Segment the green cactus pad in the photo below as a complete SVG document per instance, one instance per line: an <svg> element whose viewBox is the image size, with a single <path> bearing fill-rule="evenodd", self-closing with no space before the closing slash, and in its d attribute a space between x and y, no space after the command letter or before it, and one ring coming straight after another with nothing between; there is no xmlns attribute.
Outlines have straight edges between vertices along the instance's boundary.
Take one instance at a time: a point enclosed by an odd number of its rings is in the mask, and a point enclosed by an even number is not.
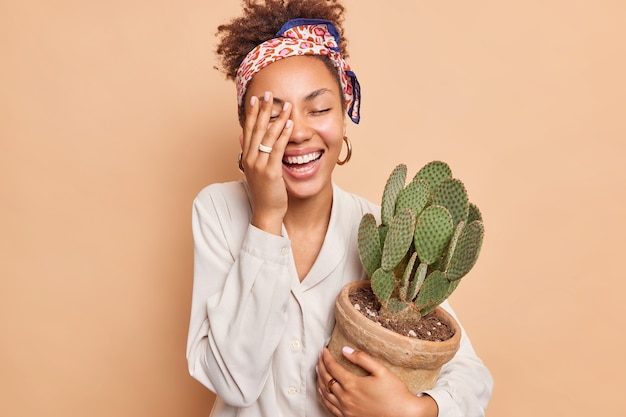
<svg viewBox="0 0 626 417"><path fill-rule="evenodd" d="M375 218L371 213L367 213L362 218L359 226L357 243L360 259L366 274L370 277L373 275L374 271L380 267L381 251L381 244Z"/></svg>
<svg viewBox="0 0 626 417"><path fill-rule="evenodd" d="M407 298L408 293L409 285L414 266L417 258L417 253L413 252L403 273L401 282L399 286L399 291L398 298L402 301L411 301L413 297Z"/></svg>
<svg viewBox="0 0 626 417"><path fill-rule="evenodd" d="M466 223L463 221L456 226L444 259L440 262L438 262L436 269L444 272L448 270L452 256L456 247L458 241L464 228Z"/></svg>
<svg viewBox="0 0 626 417"><path fill-rule="evenodd" d="M408 292L407 297L408 300L414 300L422 286L427 274L428 265L424 263L420 263L417 269L414 277L411 281Z"/></svg>
<svg viewBox="0 0 626 417"><path fill-rule="evenodd" d="M446 163L439 161L432 161L420 169L414 177L413 180L420 179L427 181L430 186L430 193L432 193L441 182L446 179L452 177L452 172L450 168Z"/></svg>
<svg viewBox="0 0 626 417"><path fill-rule="evenodd" d="M399 211L404 208L410 208L417 218L430 201L430 187L427 181L420 179L416 179L410 183L403 189L398 198L396 205L396 211Z"/></svg>
<svg viewBox="0 0 626 417"><path fill-rule="evenodd" d="M389 225L395 211L395 208L398 197L404 188L406 182L407 168L405 164L399 164L394 169L388 178L383 192L381 208L381 216L382 224Z"/></svg>
<svg viewBox="0 0 626 417"><path fill-rule="evenodd" d="M382 248L383 245L387 235L389 229L388 225L381 224L378 228L378 231L380 246ZM382 253L382 249L381 249L381 253Z"/></svg>
<svg viewBox="0 0 626 417"><path fill-rule="evenodd" d="M469 211L467 221L467 223L470 223L476 220L478 220L482 221L482 215L478 207L472 203L470 203L469 206Z"/></svg>
<svg viewBox="0 0 626 417"><path fill-rule="evenodd" d="M384 271L381 267L375 271L371 278L370 284L373 292L381 304L386 305L390 298L393 292L395 284L395 278L392 272Z"/></svg>
<svg viewBox="0 0 626 417"><path fill-rule="evenodd" d="M450 282L447 293L445 298L447 299L454 291L462 280L460 279L456 279L458 280L450 281Z"/></svg>
<svg viewBox="0 0 626 417"><path fill-rule="evenodd" d="M405 255L402 259L394 269L393 272L396 277L400 277L401 278L405 273L411 257L415 252L414 248L412 242L408 250Z"/></svg>
<svg viewBox="0 0 626 417"><path fill-rule="evenodd" d="M481 221L477 220L464 227L452 254L446 273L450 281L458 280L467 274L475 264L478 258L482 244L484 233L484 228Z"/></svg>
<svg viewBox="0 0 626 417"><path fill-rule="evenodd" d="M445 207L435 205L431 205L424 210L416 222L414 241L416 250L420 261L429 265L434 263L443 256L454 231L453 221L451 215Z"/></svg>
<svg viewBox="0 0 626 417"><path fill-rule="evenodd" d="M396 214L391 220L382 251L381 268L386 271L391 271L395 268L405 255L409 249L413 239L413 232L415 229L415 224L416 220L414 215L411 210L405 208Z"/></svg>
<svg viewBox="0 0 626 417"><path fill-rule="evenodd" d="M430 308L439 304L444 301L448 292L450 282L449 281L445 274L439 271L432 271L426 278L417 296L415 303L424 316Z"/></svg>
<svg viewBox="0 0 626 417"><path fill-rule="evenodd" d="M461 221L465 221L467 219L469 210L469 202L466 190L464 184L459 180L452 177L441 182L436 188L433 194L433 204L444 206L450 211L455 226Z"/></svg>

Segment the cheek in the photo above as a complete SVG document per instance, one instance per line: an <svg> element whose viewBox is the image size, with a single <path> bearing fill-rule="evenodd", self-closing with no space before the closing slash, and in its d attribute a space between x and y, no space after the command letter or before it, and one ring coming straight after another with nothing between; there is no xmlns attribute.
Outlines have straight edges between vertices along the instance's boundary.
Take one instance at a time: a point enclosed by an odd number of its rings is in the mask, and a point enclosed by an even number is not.
<svg viewBox="0 0 626 417"><path fill-rule="evenodd" d="M343 124L339 123L336 121L327 121L329 122L320 123L316 129L319 135L323 138L327 145L327 146L331 147L339 145L340 146L343 140Z"/></svg>
<svg viewBox="0 0 626 417"><path fill-rule="evenodd" d="M324 141L327 147L329 152L334 154L338 154L341 152L343 144L343 135L341 131L335 129L328 132L324 132L323 135Z"/></svg>
<svg viewBox="0 0 626 417"><path fill-rule="evenodd" d="M320 135L324 137L325 141L329 142L328 145L332 147L331 143L338 143L340 144L343 140L345 129L345 120L342 113L337 113L324 118L318 121L316 129Z"/></svg>

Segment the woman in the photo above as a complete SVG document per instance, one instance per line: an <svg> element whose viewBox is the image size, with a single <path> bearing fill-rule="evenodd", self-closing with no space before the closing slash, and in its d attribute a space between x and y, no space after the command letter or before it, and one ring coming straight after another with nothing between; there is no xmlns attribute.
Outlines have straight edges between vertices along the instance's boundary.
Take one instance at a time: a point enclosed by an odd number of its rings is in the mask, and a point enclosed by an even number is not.
<svg viewBox="0 0 626 417"><path fill-rule="evenodd" d="M368 377L357 377L344 370L325 349L334 324L333 308L336 295L346 282L364 278L356 247L356 233L360 219L365 212L379 213L379 207L336 186L331 179L334 167L348 161L352 149L346 134L347 114L354 123L359 121L360 86L345 60L345 42L341 37L344 8L338 1L314 0L254 2L245 0L243 16L217 28L222 40L218 47L226 76L236 82L241 127L239 166L246 176L244 181L210 185L199 193L192 208L195 255L194 284L187 356L191 375L218 395L211 416L461 416L482 416L491 392L491 376L474 352L466 335L457 356L445 366L435 389L414 397L398 378L366 354L345 347L345 356L370 372ZM347 146L346 157L340 161L344 142Z"/></svg>

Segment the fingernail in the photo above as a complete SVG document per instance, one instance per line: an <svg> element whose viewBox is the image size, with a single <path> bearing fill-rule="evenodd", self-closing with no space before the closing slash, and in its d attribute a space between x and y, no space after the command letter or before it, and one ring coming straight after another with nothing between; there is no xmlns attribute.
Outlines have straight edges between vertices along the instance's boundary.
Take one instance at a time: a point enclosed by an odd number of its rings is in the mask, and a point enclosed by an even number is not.
<svg viewBox="0 0 626 417"><path fill-rule="evenodd" d="M283 111L285 111L289 109L290 105L290 103L289 102L285 102L283 106Z"/></svg>
<svg viewBox="0 0 626 417"><path fill-rule="evenodd" d="M322 395L323 397L323 394L320 387L319 389L318 387L318 391L321 397Z"/></svg>
<svg viewBox="0 0 626 417"><path fill-rule="evenodd" d="M250 105L253 106L257 103L258 99L257 97L253 95L250 100Z"/></svg>
<svg viewBox="0 0 626 417"><path fill-rule="evenodd" d="M352 354L354 351L354 349L348 346L344 346L342 349L343 352L347 354Z"/></svg>
<svg viewBox="0 0 626 417"><path fill-rule="evenodd" d="M285 125L286 128L291 128L293 124L293 122L290 118L289 121L288 119Z"/></svg>
<svg viewBox="0 0 626 417"><path fill-rule="evenodd" d="M320 373L318 371L318 366L316 365L315 367L316 373Z"/></svg>
<svg viewBox="0 0 626 417"><path fill-rule="evenodd" d="M270 92L265 92L264 95L264 101L267 102L269 101L270 97Z"/></svg>

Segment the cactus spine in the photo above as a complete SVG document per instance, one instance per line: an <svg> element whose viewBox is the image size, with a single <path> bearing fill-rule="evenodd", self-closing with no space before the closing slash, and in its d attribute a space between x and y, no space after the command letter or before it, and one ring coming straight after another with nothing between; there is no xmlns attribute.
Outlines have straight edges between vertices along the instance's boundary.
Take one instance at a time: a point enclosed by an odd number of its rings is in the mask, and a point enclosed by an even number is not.
<svg viewBox="0 0 626 417"><path fill-rule="evenodd" d="M431 311L448 298L457 287L462 277L468 273L477 261L483 240L484 230L481 213L477 207L470 202L464 185L460 180L453 178L449 167L445 162L433 161L419 170L410 183L406 184L407 168L404 164L397 165L390 175L384 188L381 209L381 224L377 225L375 217L371 214L364 215L359 226L358 246L361 262L367 274L371 279L371 287L381 306L381 315L401 321L417 320Z"/></svg>

